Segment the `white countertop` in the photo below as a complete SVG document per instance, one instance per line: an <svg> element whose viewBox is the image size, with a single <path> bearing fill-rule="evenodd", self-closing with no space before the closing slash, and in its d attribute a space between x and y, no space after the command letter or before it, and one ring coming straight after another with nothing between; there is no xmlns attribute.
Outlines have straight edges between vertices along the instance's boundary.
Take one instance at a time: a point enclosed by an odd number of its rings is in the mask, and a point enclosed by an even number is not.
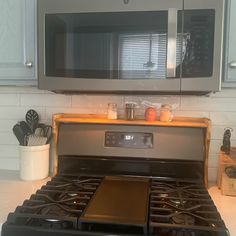
<svg viewBox="0 0 236 236"><path fill-rule="evenodd" d="M36 192L37 188L38 189L50 179L48 178L43 180L37 181L30 181L28 182L19 180L19 173L15 171L2 171L1 169L0 174L0 233L1 231L1 226L6 220L8 213L14 211L17 206L23 203L24 200L29 198L31 194ZM221 195L220 190L215 186L209 187L209 192L217 207L226 225L230 232L230 236L236 236L236 197L225 196Z"/></svg>

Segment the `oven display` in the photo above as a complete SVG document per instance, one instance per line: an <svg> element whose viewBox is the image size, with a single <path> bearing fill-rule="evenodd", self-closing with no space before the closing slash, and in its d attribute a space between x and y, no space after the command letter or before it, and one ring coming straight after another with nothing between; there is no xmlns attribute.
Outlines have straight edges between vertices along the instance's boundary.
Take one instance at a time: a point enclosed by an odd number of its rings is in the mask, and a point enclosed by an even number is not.
<svg viewBox="0 0 236 236"><path fill-rule="evenodd" d="M132 135L125 135L124 138L124 140L134 140L134 136Z"/></svg>
<svg viewBox="0 0 236 236"><path fill-rule="evenodd" d="M152 148L153 146L153 135L152 133L132 132L105 132L105 147L114 147L131 148L135 148L139 149L142 148Z"/></svg>

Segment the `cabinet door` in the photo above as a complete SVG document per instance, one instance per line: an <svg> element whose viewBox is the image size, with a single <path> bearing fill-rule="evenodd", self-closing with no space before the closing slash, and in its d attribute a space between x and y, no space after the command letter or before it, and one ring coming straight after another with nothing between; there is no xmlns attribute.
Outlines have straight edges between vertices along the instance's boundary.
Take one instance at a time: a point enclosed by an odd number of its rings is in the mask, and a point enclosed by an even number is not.
<svg viewBox="0 0 236 236"><path fill-rule="evenodd" d="M35 0L1 0L0 3L0 84L8 85L21 83L26 84L31 84L36 82L36 60L35 39L36 25L35 21L36 17L36 4Z"/></svg>
<svg viewBox="0 0 236 236"><path fill-rule="evenodd" d="M228 47L227 49L228 55L226 67L226 71L227 73L225 82L236 82L236 39L235 23L236 21L236 10L235 12L236 6L236 0L231 0L229 4L230 4L228 14L229 14L228 21L228 26L229 32L228 37L229 35L228 42ZM235 85L236 87L236 84L234 84Z"/></svg>

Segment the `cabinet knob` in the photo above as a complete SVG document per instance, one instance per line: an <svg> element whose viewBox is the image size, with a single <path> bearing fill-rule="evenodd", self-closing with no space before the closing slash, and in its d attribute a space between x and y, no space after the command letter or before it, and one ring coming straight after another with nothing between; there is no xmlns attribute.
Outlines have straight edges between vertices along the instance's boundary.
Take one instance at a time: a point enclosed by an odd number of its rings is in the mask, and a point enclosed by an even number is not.
<svg viewBox="0 0 236 236"><path fill-rule="evenodd" d="M229 67L232 68L236 68L236 61L232 61L229 63Z"/></svg>
<svg viewBox="0 0 236 236"><path fill-rule="evenodd" d="M26 67L31 68L33 66L33 62L31 61L26 61L25 64Z"/></svg>

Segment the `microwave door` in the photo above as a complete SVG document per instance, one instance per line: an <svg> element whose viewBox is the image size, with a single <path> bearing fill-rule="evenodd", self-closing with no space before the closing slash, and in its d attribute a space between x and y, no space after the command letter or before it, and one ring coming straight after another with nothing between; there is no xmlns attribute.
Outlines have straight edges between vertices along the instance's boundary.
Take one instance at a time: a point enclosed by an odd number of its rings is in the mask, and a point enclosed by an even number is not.
<svg viewBox="0 0 236 236"><path fill-rule="evenodd" d="M224 8L224 0L207 0L209 1L201 0L196 1L194 0L184 0L183 32L183 39L185 36L185 46L183 43L183 50L182 52L183 56L181 89L183 92L188 91L220 91L222 72L222 61L223 39L223 30Z"/></svg>
<svg viewBox="0 0 236 236"><path fill-rule="evenodd" d="M182 9L182 0L173 1L167 0L150 0L144 1L138 0L125 5L122 1L104 0L100 1L106 3L97 5L97 1L83 0L77 2L70 0L42 0L38 2L39 62L39 88L57 91L102 92L115 92L119 93L128 92L139 93L180 92L180 75L178 71L181 63L178 59L180 34L178 23Z"/></svg>

